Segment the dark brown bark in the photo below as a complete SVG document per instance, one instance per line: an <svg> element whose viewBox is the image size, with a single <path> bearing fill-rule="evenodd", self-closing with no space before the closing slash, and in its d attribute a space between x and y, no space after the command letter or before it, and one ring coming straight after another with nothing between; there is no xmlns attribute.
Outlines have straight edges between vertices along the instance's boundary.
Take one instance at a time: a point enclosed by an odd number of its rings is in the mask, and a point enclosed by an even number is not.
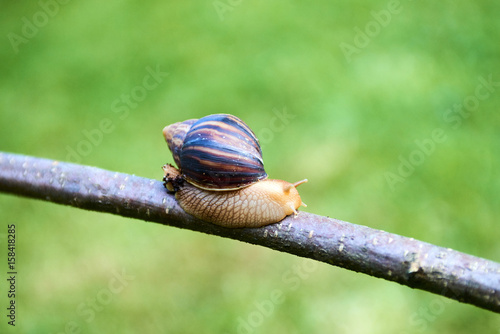
<svg viewBox="0 0 500 334"><path fill-rule="evenodd" d="M260 228L228 229L198 220L184 212L177 204L174 197L166 192L161 181L79 165L20 155L0 152L0 191L96 211L101 211L230 238L313 259L434 293L500 313L500 264L494 262L398 235L309 213L302 212L296 217L290 216L279 223Z"/></svg>

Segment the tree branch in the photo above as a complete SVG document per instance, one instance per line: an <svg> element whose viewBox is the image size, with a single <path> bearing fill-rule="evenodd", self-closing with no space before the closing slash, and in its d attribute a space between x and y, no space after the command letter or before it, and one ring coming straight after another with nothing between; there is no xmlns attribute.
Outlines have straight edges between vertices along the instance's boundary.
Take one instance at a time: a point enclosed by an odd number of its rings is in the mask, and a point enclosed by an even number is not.
<svg viewBox="0 0 500 334"><path fill-rule="evenodd" d="M296 217L290 216L278 223L260 228L228 229L198 220L184 212L178 205L174 197L166 192L161 181L79 165L20 155L0 152L0 191L96 211L106 212L234 239L305 257L434 293L500 313L500 264L491 261L401 236L374 229L308 213L302 212Z"/></svg>

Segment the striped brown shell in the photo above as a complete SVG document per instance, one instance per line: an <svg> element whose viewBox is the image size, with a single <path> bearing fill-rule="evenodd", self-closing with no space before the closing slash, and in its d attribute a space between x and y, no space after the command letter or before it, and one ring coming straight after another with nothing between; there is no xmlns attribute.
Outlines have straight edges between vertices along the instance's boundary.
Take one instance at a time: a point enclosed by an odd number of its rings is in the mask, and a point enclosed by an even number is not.
<svg viewBox="0 0 500 334"><path fill-rule="evenodd" d="M263 164L261 149L258 140L252 130L240 119L235 116L227 114L216 114L197 119L192 119L170 125L164 128L163 133L176 163L179 168L184 179L190 183L201 189L222 191L243 188L267 177Z"/></svg>

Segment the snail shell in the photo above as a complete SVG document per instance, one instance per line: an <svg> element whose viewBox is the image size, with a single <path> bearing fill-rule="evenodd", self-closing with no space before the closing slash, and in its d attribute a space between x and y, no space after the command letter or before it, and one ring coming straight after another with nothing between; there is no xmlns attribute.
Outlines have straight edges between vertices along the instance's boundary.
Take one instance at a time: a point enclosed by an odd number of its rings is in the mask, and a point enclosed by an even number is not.
<svg viewBox="0 0 500 334"><path fill-rule="evenodd" d="M204 117L198 120L190 120L170 125L164 128L163 133L177 165L186 181L202 189L211 190L233 190L245 187L267 177L262 160L262 154L258 140L250 128L238 118L232 115L224 114L217 114Z"/></svg>
<svg viewBox="0 0 500 334"><path fill-rule="evenodd" d="M258 140L252 130L240 118L227 114L217 114L204 117L198 120L192 119L167 126L162 131L179 170L169 164L163 167L165 174L165 185L168 190L176 193L176 199L185 211L203 220L227 227L257 227L276 222L293 213L297 214L296 209L303 204L295 187L307 180L292 184L285 181L268 179L264 168L261 149Z"/></svg>

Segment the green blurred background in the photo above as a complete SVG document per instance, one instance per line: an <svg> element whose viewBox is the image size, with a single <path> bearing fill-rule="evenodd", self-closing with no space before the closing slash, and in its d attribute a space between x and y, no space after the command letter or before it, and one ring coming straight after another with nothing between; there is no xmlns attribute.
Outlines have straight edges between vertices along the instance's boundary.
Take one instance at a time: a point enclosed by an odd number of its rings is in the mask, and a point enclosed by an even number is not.
<svg viewBox="0 0 500 334"><path fill-rule="evenodd" d="M452 1L351 1L302 3L232 0L198 2L68 1L43 0L39 2L3 2L0 14L0 101L0 150L96 166L161 180L161 165L173 161L160 132L166 124L213 113L232 113L244 119L262 140L266 170L271 177L294 181L308 177L309 181L299 189L308 211L415 238L500 262L499 198L500 108L500 4L492 0L458 4ZM378 333L500 333L500 318L494 313L371 277L243 243L145 222L0 194L1 244L5 246L7 223L17 225L18 315L16 333ZM1 267L6 272L6 250L0 252ZM3 310L0 333L7 327ZM2 310L7 302L5 292L1 294Z"/></svg>

